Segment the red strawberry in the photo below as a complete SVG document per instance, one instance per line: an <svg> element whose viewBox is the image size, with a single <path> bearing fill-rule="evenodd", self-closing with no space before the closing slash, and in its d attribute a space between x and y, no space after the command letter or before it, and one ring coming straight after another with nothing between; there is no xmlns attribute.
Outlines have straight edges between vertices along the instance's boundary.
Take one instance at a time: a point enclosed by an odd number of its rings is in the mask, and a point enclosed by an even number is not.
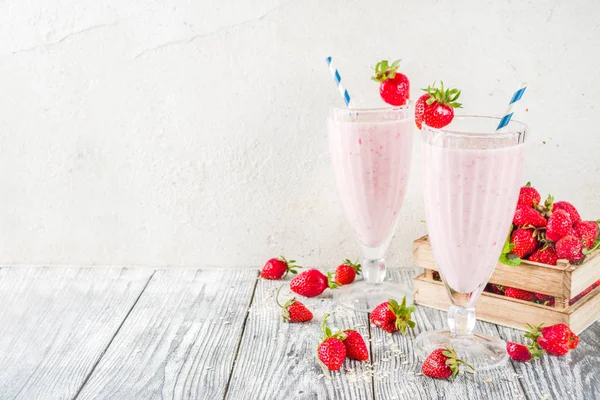
<svg viewBox="0 0 600 400"><path fill-rule="evenodd" d="M526 336L533 338L541 348L545 350L549 354L559 356L565 355L570 349L575 349L578 345L580 338L573 333L567 325L563 324L557 324L547 327L542 328L542 324L536 327L530 325L528 326L530 333Z"/></svg>
<svg viewBox="0 0 600 400"><path fill-rule="evenodd" d="M397 72L401 60L396 60L390 66L387 60L383 60L376 64L375 69L375 74L371 79L380 83L380 95L383 101L393 106L400 106L405 105L410 96L410 83L408 79L404 74Z"/></svg>
<svg viewBox="0 0 600 400"><path fill-rule="evenodd" d="M456 352L453 348L441 348L433 351L425 360L422 366L422 373L427 376L438 379L447 379L451 377L454 378L459 372L459 364L463 364L474 370L473 366L462 360L458 359Z"/></svg>
<svg viewBox="0 0 600 400"><path fill-rule="evenodd" d="M346 349L346 354L348 358L354 359L362 361L367 360L369 356L366 344L363 338L360 333L354 330L344 330L345 337L342 341Z"/></svg>
<svg viewBox="0 0 600 400"><path fill-rule="evenodd" d="M573 224L581 222L581 217L577 210L571 203L564 201L560 201L552 204L552 214L556 211L561 210L565 211L568 215Z"/></svg>
<svg viewBox="0 0 600 400"><path fill-rule="evenodd" d="M527 258L531 261L552 265L556 265L558 258L556 254L555 248L550 245L536 250Z"/></svg>
<svg viewBox="0 0 600 400"><path fill-rule="evenodd" d="M514 224L519 227L526 226L530 226L538 228L546 226L547 222L545 218L536 210L528 206L521 204L517 205L513 220Z"/></svg>
<svg viewBox="0 0 600 400"><path fill-rule="evenodd" d="M349 284L353 282L357 274L360 276L361 266L358 262L352 263L350 260L346 259L343 264L340 265L336 268L335 281L341 285Z"/></svg>
<svg viewBox="0 0 600 400"><path fill-rule="evenodd" d="M423 89L426 93L417 100L415 107L415 123L420 130L424 121L427 126L434 128L441 128L446 126L454 119L454 108L460 108L461 104L456 101L462 92L457 89L445 90L441 81L441 88L436 88L434 82L433 86Z"/></svg>
<svg viewBox="0 0 600 400"><path fill-rule="evenodd" d="M583 247L590 249L594 246L594 242L595 242L598 236L598 232L599 230L597 221L583 221L574 224L575 236L580 239L581 239Z"/></svg>
<svg viewBox="0 0 600 400"><path fill-rule="evenodd" d="M488 292L489 292L500 295L504 295L505 288L504 286L490 283L488 283L485 290Z"/></svg>
<svg viewBox="0 0 600 400"><path fill-rule="evenodd" d="M304 322L309 321L313 319L313 315L311 311L302 303L293 298L287 301L282 305L278 302L278 297L282 287L281 285L277 293L276 298L276 302L278 306L282 308L282 316L284 321L293 323L298 322Z"/></svg>
<svg viewBox="0 0 600 400"><path fill-rule="evenodd" d="M294 268L303 268L294 264L296 260L287 260L282 256L279 258L273 258L267 261L260 273L261 277L268 279L276 280L280 279L285 276L289 272L296 274L297 272Z"/></svg>
<svg viewBox="0 0 600 400"><path fill-rule="evenodd" d="M332 281L330 275L326 276L316 269L311 269L301 273L290 281L290 289L296 293L308 297L314 297L320 295L326 288L334 289L339 286L336 282Z"/></svg>
<svg viewBox="0 0 600 400"><path fill-rule="evenodd" d="M505 295L508 297L522 300L527 301L534 301L536 298L535 293L533 292L511 287L506 287L505 290Z"/></svg>
<svg viewBox="0 0 600 400"><path fill-rule="evenodd" d="M571 235L567 235L559 240L555 245L557 255L559 259L566 259L570 261L568 262L575 263L581 261L585 256L582 251L583 247L580 240L576 237Z"/></svg>
<svg viewBox="0 0 600 400"><path fill-rule="evenodd" d="M507 347L506 345L507 352L512 359L519 362L527 362L533 359L539 358L542 354L541 350L535 346L527 346L519 344L512 342L507 342Z"/></svg>
<svg viewBox="0 0 600 400"><path fill-rule="evenodd" d="M539 193L535 188L531 187L529 181L525 186L521 188L518 200L518 204L524 205L535 208L540 203L541 197Z"/></svg>
<svg viewBox="0 0 600 400"><path fill-rule="evenodd" d="M406 296L404 296L401 304L399 305L396 300L390 299L386 302L380 304L371 312L370 319L371 323L386 331L391 333L400 330L403 335L405 335L407 327L414 328L417 324L411 320L411 314L416 310L415 306L406 307Z"/></svg>
<svg viewBox="0 0 600 400"><path fill-rule="evenodd" d="M514 246L510 252L516 255L521 258L523 258L530 254L534 252L537 247L539 242L535 235L535 231L527 229L515 229L511 235L510 243L514 245Z"/></svg>
<svg viewBox="0 0 600 400"><path fill-rule="evenodd" d="M326 314L322 323L322 329L324 337L317 350L318 359L330 370L339 370L346 356L346 348L342 341L344 335L339 331L334 334L326 325L326 321L330 314Z"/></svg>
<svg viewBox="0 0 600 400"><path fill-rule="evenodd" d="M537 293L536 291L535 295L539 303L549 306L554 306L555 302L555 298L553 296L545 295L547 294Z"/></svg>
<svg viewBox="0 0 600 400"><path fill-rule="evenodd" d="M566 211L562 210L553 210L552 214L549 218L547 223L546 236L549 240L556 242L565 236L570 234L573 230L572 228L573 224L571 219Z"/></svg>

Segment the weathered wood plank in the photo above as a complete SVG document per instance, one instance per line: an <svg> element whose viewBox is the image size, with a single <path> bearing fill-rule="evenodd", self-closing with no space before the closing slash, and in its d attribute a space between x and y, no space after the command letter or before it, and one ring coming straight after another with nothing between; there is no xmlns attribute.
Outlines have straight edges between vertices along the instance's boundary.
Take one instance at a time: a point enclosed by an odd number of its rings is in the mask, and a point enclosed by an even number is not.
<svg viewBox="0 0 600 400"><path fill-rule="evenodd" d="M341 372L333 372L331 381L324 376L317 362L316 351L321 335L320 323L327 312L333 315L327 320L331 328L347 329L352 328L357 329L367 340L369 332L367 315L356 313L335 306L329 291L316 298L303 298L299 299L312 310L315 318L310 322L299 324L282 323L279 307L275 303L275 296L277 289L282 283L260 279L258 284L226 398L232 400L257 399L281 400L296 399L373 399L370 369L370 363L346 360ZM292 297L288 287L289 282L284 282L287 286L282 290L281 299Z"/></svg>
<svg viewBox="0 0 600 400"><path fill-rule="evenodd" d="M445 312L422 306L418 306L414 316L417 326L414 330L409 331L405 337L398 333L390 334L375 327L371 327L372 337L375 393L375 399L518 399L524 396L512 365L508 364L498 369L474 374L461 374L453 381L444 381L432 379L421 375L421 362L414 353L414 339L420 332L447 328ZM391 275L395 281L407 283L417 274L417 270L391 270ZM495 325L478 321L476 327L477 332L500 337Z"/></svg>
<svg viewBox="0 0 600 400"><path fill-rule="evenodd" d="M551 399L592 400L600 399L600 379L598 375L600 371L600 320L580 334L581 341L578 348L561 357L557 357L545 355L539 360L529 363L519 363L513 362L516 372L520 375L523 388L528 398L533 399ZM506 327L499 327L500 335L504 340L524 343L523 333Z"/></svg>
<svg viewBox="0 0 600 400"><path fill-rule="evenodd" d="M191 270L157 270L150 282L111 345L77 398L86 399L218 399L223 397L241 335L257 276L257 270Z"/></svg>
<svg viewBox="0 0 600 400"><path fill-rule="evenodd" d="M4 399L72 399L108 345L150 278L153 270L113 268L25 268L9 267L0 270L0 362L0 397Z"/></svg>

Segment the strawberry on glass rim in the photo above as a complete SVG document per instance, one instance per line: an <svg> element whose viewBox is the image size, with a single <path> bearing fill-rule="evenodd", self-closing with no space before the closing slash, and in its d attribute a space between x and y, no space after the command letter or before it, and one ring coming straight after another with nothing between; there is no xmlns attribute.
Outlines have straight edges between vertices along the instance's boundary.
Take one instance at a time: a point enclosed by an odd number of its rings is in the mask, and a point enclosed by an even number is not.
<svg viewBox="0 0 600 400"><path fill-rule="evenodd" d="M436 88L435 81L433 85L423 89L426 93L421 96L416 102L415 107L415 123L420 130L424 122L427 126L434 128L442 128L450 124L454 117L454 108L461 108L462 104L457 102L460 95L461 91L455 88L451 89L445 89L442 81L439 88Z"/></svg>
<svg viewBox="0 0 600 400"><path fill-rule="evenodd" d="M410 83L408 79L404 74L397 72L400 64L400 60L396 60L390 65L386 59L377 63L374 69L376 74L371 79L377 82L380 82L380 95L383 101L393 106L401 106L405 105L410 95Z"/></svg>

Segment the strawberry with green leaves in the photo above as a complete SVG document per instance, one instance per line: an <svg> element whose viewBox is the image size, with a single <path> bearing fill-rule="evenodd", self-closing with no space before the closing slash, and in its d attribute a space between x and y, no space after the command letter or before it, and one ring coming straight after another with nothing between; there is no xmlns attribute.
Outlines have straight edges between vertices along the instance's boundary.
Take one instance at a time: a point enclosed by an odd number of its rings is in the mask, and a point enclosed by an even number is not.
<svg viewBox="0 0 600 400"><path fill-rule="evenodd" d="M396 60L390 65L386 59L376 64L375 69L375 74L371 79L380 83L380 95L383 101L393 106L401 106L405 105L410 96L410 83L408 78L404 74L397 72L400 64L400 60Z"/></svg>
<svg viewBox="0 0 600 400"><path fill-rule="evenodd" d="M572 332L568 326L564 324L558 324L542 328L543 324L535 326L528 325L529 332L526 336L530 338L535 342L550 355L561 356L567 354L569 350L574 349L579 345L580 338Z"/></svg>
<svg viewBox="0 0 600 400"><path fill-rule="evenodd" d="M459 369L460 364L466 365L474 371L473 366L463 360L459 359L455 350L451 347L447 347L434 350L424 361L421 369L423 374L426 376L438 379L445 379L454 378L459 373L460 367Z"/></svg>
<svg viewBox="0 0 600 400"><path fill-rule="evenodd" d="M538 346L532 345L527 346L525 345L512 342L507 342L506 350L509 356L514 360L518 362L526 362L534 360L540 357L544 353Z"/></svg>
<svg viewBox="0 0 600 400"><path fill-rule="evenodd" d="M353 263L347 258L343 263L336 268L335 280L338 284L342 285L346 285L351 283L356 279L356 275L360 275L361 271L361 266L357 261Z"/></svg>
<svg viewBox="0 0 600 400"><path fill-rule="evenodd" d="M302 303L298 301L294 298L288 300L282 305L280 304L278 299L282 287L281 285L277 292L276 298L276 302L278 306L282 309L282 317L284 321L292 323L309 321L313 319L313 315L311 311Z"/></svg>
<svg viewBox="0 0 600 400"><path fill-rule="evenodd" d="M314 297L319 295L328 288L333 289L337 288L339 286L334 280L333 282L330 272L327 276L315 269L311 269L301 273L290 281L290 289L296 293L306 297Z"/></svg>
<svg viewBox="0 0 600 400"><path fill-rule="evenodd" d="M330 370L335 371L340 369L346 357L347 353L343 341L346 338L344 333L340 331L333 333L330 328L326 326L326 321L330 314L326 314L321 325L324 336L317 349L317 355L320 362Z"/></svg>
<svg viewBox="0 0 600 400"><path fill-rule="evenodd" d="M267 261L263 267L260 273L261 277L266 279L277 280L282 278L286 276L288 272L293 274L297 274L296 268L303 268L294 264L296 260L287 260L282 256L278 258L273 258Z"/></svg>
<svg viewBox="0 0 600 400"><path fill-rule="evenodd" d="M426 93L421 96L417 101L415 105L415 123L420 130L424 122L427 126L434 128L442 128L450 124L454 117L454 108L462 108L461 104L457 102L460 95L461 91L457 89L445 89L442 81L440 88L436 88L435 81L433 85L423 89Z"/></svg>
<svg viewBox="0 0 600 400"><path fill-rule="evenodd" d="M405 335L408 327L413 328L417 325L411 318L411 314L416 310L416 306L406 306L406 296L404 296L401 305L395 299L390 299L386 302L380 304L371 312L370 317L371 323L387 332L392 333L398 331Z"/></svg>

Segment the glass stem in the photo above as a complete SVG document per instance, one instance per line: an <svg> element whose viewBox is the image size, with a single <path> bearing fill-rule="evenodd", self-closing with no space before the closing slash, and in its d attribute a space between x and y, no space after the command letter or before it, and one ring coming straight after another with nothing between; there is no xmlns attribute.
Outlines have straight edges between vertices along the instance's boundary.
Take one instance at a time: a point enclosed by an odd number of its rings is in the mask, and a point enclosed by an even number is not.
<svg viewBox="0 0 600 400"><path fill-rule="evenodd" d="M448 319L448 323L452 336L458 338L471 336L475 326L476 318L476 312L474 307L466 308L454 305L451 305L449 309L447 319Z"/></svg>
<svg viewBox="0 0 600 400"><path fill-rule="evenodd" d="M373 259L369 259L365 258L362 263L362 272L364 276L365 281L370 284L382 284L386 276L386 267L384 258Z"/></svg>

